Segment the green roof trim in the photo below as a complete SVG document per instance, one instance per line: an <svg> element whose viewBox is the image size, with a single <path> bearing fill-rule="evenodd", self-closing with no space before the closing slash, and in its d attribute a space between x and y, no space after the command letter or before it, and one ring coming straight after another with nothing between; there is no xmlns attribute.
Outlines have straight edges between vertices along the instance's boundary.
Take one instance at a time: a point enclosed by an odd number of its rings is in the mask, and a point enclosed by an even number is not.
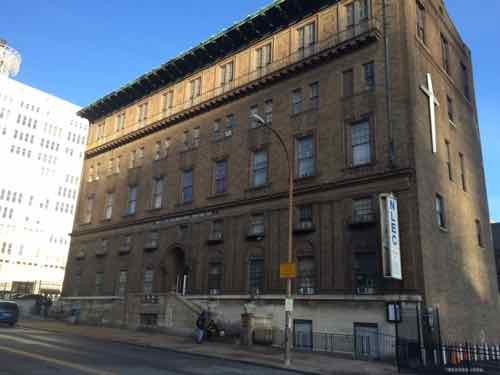
<svg viewBox="0 0 500 375"><path fill-rule="evenodd" d="M93 121L135 101L163 87L173 84L227 56L264 37L294 23L307 16L335 3L340 0L275 0L270 4L247 16L241 20L213 35L198 45L180 53L175 57L137 78L127 83L79 111L78 115ZM255 27L254 23L261 20L260 28Z"/></svg>

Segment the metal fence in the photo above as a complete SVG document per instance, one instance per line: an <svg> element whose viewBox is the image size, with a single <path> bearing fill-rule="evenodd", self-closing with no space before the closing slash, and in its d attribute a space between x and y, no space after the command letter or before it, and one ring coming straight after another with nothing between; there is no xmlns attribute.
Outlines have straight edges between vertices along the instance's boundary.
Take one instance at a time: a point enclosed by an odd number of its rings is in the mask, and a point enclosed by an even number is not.
<svg viewBox="0 0 500 375"><path fill-rule="evenodd" d="M399 365L403 370L409 369L423 373L442 374L456 373L465 374L483 374L500 375L500 345L482 344L472 344L468 343L460 344L453 344L429 346L421 346L419 352L420 356L418 361L413 360L416 358L405 357L405 353L414 351L412 350L407 351L409 343L402 342L398 344Z"/></svg>
<svg viewBox="0 0 500 375"><path fill-rule="evenodd" d="M312 332L308 333L293 331L292 343L294 350L320 352L336 354L352 358L366 360L381 360L394 362L396 358L396 337L380 333L375 333L371 331L358 331L354 334L327 333L325 332ZM273 346L284 347L284 331L280 330L274 330L273 335Z"/></svg>

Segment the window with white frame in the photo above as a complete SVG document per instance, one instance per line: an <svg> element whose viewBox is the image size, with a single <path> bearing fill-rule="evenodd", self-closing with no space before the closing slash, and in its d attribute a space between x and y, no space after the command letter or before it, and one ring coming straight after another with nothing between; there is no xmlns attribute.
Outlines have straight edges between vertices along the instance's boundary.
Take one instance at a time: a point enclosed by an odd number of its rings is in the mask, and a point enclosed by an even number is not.
<svg viewBox="0 0 500 375"><path fill-rule="evenodd" d="M249 115L250 121L250 127L252 128L256 128L260 126L261 125L259 121L256 119L255 118L256 114L258 117L259 113L259 110L258 105L254 105L250 107Z"/></svg>
<svg viewBox="0 0 500 375"><path fill-rule="evenodd" d="M297 287L297 293L303 295L314 294L315 290L315 280L316 276L315 267L315 260L313 256L303 256L298 258Z"/></svg>
<svg viewBox="0 0 500 375"><path fill-rule="evenodd" d="M165 113L171 111L171 110L173 107L173 98L174 94L173 90L169 90L171 91L168 91L162 95L162 111Z"/></svg>
<svg viewBox="0 0 500 375"><path fill-rule="evenodd" d="M263 46L256 49L255 52L255 63L256 69L260 69L267 66L267 65L271 64L272 58L271 42Z"/></svg>
<svg viewBox="0 0 500 375"><path fill-rule="evenodd" d="M316 41L316 27L314 22L312 22L298 29L297 28L298 36L298 47L299 55L306 56L312 53L312 49Z"/></svg>
<svg viewBox="0 0 500 375"><path fill-rule="evenodd" d="M113 206L114 194L113 192L109 192L106 194L105 209L105 214L104 216L106 220L110 220L112 216Z"/></svg>
<svg viewBox="0 0 500 375"><path fill-rule="evenodd" d="M252 214L250 220L250 224L249 233L252 235L264 235L265 231L265 219L264 214Z"/></svg>
<svg viewBox="0 0 500 375"><path fill-rule="evenodd" d="M183 172L182 179L182 188L181 201L184 203L188 203L193 201L193 170L188 170Z"/></svg>
<svg viewBox="0 0 500 375"><path fill-rule="evenodd" d="M301 178L308 177L314 175L315 171L314 140L312 135L307 136L296 139L296 148L295 146L296 156L295 158L296 162L296 177Z"/></svg>
<svg viewBox="0 0 500 375"><path fill-rule="evenodd" d="M125 112L122 112L116 116L116 131L120 131L124 129L125 125Z"/></svg>
<svg viewBox="0 0 500 375"><path fill-rule="evenodd" d="M435 199L435 203L436 217L438 225L442 228L446 228L446 220L445 213L444 200L442 196L438 194L437 194Z"/></svg>
<svg viewBox="0 0 500 375"><path fill-rule="evenodd" d="M150 269L148 269L144 272L143 281L143 293L146 295L151 295L153 291L153 289L154 271Z"/></svg>
<svg viewBox="0 0 500 375"><path fill-rule="evenodd" d="M118 277L117 294L118 296L123 297L125 296L127 287L127 270L120 270L119 273Z"/></svg>
<svg viewBox="0 0 500 375"><path fill-rule="evenodd" d="M265 185L267 183L268 171L268 155L266 150L261 150L253 152L252 157L252 168L251 170L252 186L256 187Z"/></svg>
<svg viewBox="0 0 500 375"><path fill-rule="evenodd" d="M92 195L87 197L84 216L84 223L90 223L92 219L92 217L94 202L95 198L94 195Z"/></svg>
<svg viewBox="0 0 500 375"><path fill-rule="evenodd" d="M226 192L227 190L227 160L220 160L215 162L214 171L214 190L215 194L221 194Z"/></svg>
<svg viewBox="0 0 500 375"><path fill-rule="evenodd" d="M299 88L292 91L292 114L297 114L301 112L302 108L302 89Z"/></svg>
<svg viewBox="0 0 500 375"><path fill-rule="evenodd" d="M137 186L129 186L128 188L127 201L127 213L128 215L132 215L136 213L137 205Z"/></svg>
<svg viewBox="0 0 500 375"><path fill-rule="evenodd" d="M163 203L164 189L165 180L162 176L161 178L155 178L153 181L152 202L152 208L154 209L158 209L162 207Z"/></svg>
<svg viewBox="0 0 500 375"><path fill-rule="evenodd" d="M198 77L198 78L191 80L189 84L189 98L192 100L200 96L201 96L201 77Z"/></svg>
<svg viewBox="0 0 500 375"><path fill-rule="evenodd" d="M232 61L227 63L220 66L220 86L224 86L230 83L234 80L234 62Z"/></svg>
<svg viewBox="0 0 500 375"><path fill-rule="evenodd" d="M319 109L320 97L319 82L314 82L309 85L310 93L310 104L312 109Z"/></svg>
<svg viewBox="0 0 500 375"><path fill-rule="evenodd" d="M143 104L138 105L137 112L137 123L140 125L144 125L148 115L148 102L141 103Z"/></svg>
<svg viewBox="0 0 500 375"><path fill-rule="evenodd" d="M160 160L161 156L161 141L157 141L155 144L154 149L154 159L155 161Z"/></svg>
<svg viewBox="0 0 500 375"><path fill-rule="evenodd" d="M370 163L371 161L371 154L370 131L370 126L368 120L364 120L350 126L351 150L351 162L352 166L358 166Z"/></svg>
<svg viewBox="0 0 500 375"><path fill-rule="evenodd" d="M264 119L266 123L266 124L270 125L272 124L273 112L273 100L271 99L267 100L266 100L264 104Z"/></svg>

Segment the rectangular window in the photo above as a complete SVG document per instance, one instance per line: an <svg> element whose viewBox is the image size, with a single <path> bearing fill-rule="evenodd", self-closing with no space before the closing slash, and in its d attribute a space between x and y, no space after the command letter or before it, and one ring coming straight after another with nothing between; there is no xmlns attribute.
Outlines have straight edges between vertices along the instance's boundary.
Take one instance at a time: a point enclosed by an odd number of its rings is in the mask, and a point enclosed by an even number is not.
<svg viewBox="0 0 500 375"><path fill-rule="evenodd" d="M129 169L135 168L136 166L136 151L134 150L130 152L129 159Z"/></svg>
<svg viewBox="0 0 500 375"><path fill-rule="evenodd" d="M297 114L301 112L302 108L302 91L300 88L292 91L292 114Z"/></svg>
<svg viewBox="0 0 500 375"><path fill-rule="evenodd" d="M158 141L155 143L154 154L154 160L156 161L160 159L161 157L161 143L162 142Z"/></svg>
<svg viewBox="0 0 500 375"><path fill-rule="evenodd" d="M483 247L482 229L481 223L480 220L476 219L475 221L476 231L477 241L479 246L482 247Z"/></svg>
<svg viewBox="0 0 500 375"><path fill-rule="evenodd" d="M173 107L173 94L174 94L173 90L167 92L162 95L162 111L165 113L170 112Z"/></svg>
<svg viewBox="0 0 500 375"><path fill-rule="evenodd" d="M354 70L350 69L343 72L342 82L343 94L344 97L349 97L353 95L354 93L354 82L353 71Z"/></svg>
<svg viewBox="0 0 500 375"><path fill-rule="evenodd" d="M105 213L105 218L106 220L110 220L112 216L113 206L114 194L113 192L109 192L106 194Z"/></svg>
<svg viewBox="0 0 500 375"><path fill-rule="evenodd" d="M264 278L265 274L264 263L264 259L260 257L249 258L249 289L250 293L255 294L259 294L263 292L264 288Z"/></svg>
<svg viewBox="0 0 500 375"><path fill-rule="evenodd" d="M255 214L251 216L250 222L250 226L249 231L250 235L257 235L261 236L264 235L265 231L265 219L263 214Z"/></svg>
<svg viewBox="0 0 500 375"><path fill-rule="evenodd" d="M298 262L297 289L297 293L303 295L307 295L314 294L315 290L315 261L314 257L310 256L298 257Z"/></svg>
<svg viewBox="0 0 500 375"><path fill-rule="evenodd" d="M153 180L152 202L152 208L155 209L159 209L162 207L163 203L164 182L164 178L157 178Z"/></svg>
<svg viewBox="0 0 500 375"><path fill-rule="evenodd" d="M444 201L442 196L438 194L437 194L435 199L435 203L436 215L438 225L442 228L446 228L446 224L444 206Z"/></svg>
<svg viewBox="0 0 500 375"><path fill-rule="evenodd" d="M451 98L452 97L447 96L447 101L448 117L449 120L453 125L454 121L454 115L453 102Z"/></svg>
<svg viewBox="0 0 500 375"><path fill-rule="evenodd" d="M92 219L92 215L94 203L94 196L88 196L87 199L84 218L84 223L90 223Z"/></svg>
<svg viewBox="0 0 500 375"><path fill-rule="evenodd" d="M270 125L272 124L273 110L273 100L271 99L267 100L266 100L264 104L264 119L266 122L266 124Z"/></svg>
<svg viewBox="0 0 500 375"><path fill-rule="evenodd" d="M224 86L232 82L234 78L234 62L230 62L220 66L220 86Z"/></svg>
<svg viewBox="0 0 500 375"><path fill-rule="evenodd" d="M299 223L304 224L312 224L313 222L313 217L312 206L310 205L306 205L304 206L300 206L298 209Z"/></svg>
<svg viewBox="0 0 500 375"><path fill-rule="evenodd" d="M365 198L361 199L357 199L353 201L353 223L369 223L375 221L375 214L373 206L373 201L369 198Z"/></svg>
<svg viewBox="0 0 500 375"><path fill-rule="evenodd" d="M236 126L236 118L234 114L229 114L226 118L226 129L224 133L225 138L226 137L228 137L232 136L232 133L234 129Z"/></svg>
<svg viewBox="0 0 500 375"><path fill-rule="evenodd" d="M137 186L130 186L128 187L127 206L127 213L128 215L132 215L136 213L137 203Z"/></svg>
<svg viewBox="0 0 500 375"><path fill-rule="evenodd" d="M369 122L366 120L356 124L351 125L351 138L352 166L358 166L366 164L371 162L371 152L370 135L370 131Z"/></svg>
<svg viewBox="0 0 500 375"><path fill-rule="evenodd" d="M256 61L255 65L256 69L260 69L270 64L272 60L271 47L271 43L269 43L257 49L256 48L256 53L255 55Z"/></svg>
<svg viewBox="0 0 500 375"><path fill-rule="evenodd" d="M93 166L90 166L88 176L88 182L92 182L94 178L94 175L95 171Z"/></svg>
<svg viewBox="0 0 500 375"><path fill-rule="evenodd" d="M181 200L183 203L187 203L192 202L193 198L193 171L191 170L187 170L189 171L184 171L182 177L182 193Z"/></svg>
<svg viewBox="0 0 500 375"><path fill-rule="evenodd" d="M200 96L201 96L201 77L199 77L195 79L190 81L190 86L189 91L191 101L192 100Z"/></svg>
<svg viewBox="0 0 500 375"><path fill-rule="evenodd" d="M355 24L355 6L354 2L352 2L346 5L346 25L347 29L349 29L354 28Z"/></svg>
<svg viewBox="0 0 500 375"><path fill-rule="evenodd" d="M95 294L98 296L102 295L102 290L104 274L103 272L98 272L96 273L95 282Z"/></svg>
<svg viewBox="0 0 500 375"><path fill-rule="evenodd" d="M199 147L200 143L200 128L198 127L193 129L193 147L195 148Z"/></svg>
<svg viewBox="0 0 500 375"><path fill-rule="evenodd" d="M166 138L164 141L164 154L165 158L168 157L171 144L171 142L170 138Z"/></svg>
<svg viewBox="0 0 500 375"><path fill-rule="evenodd" d="M268 167L268 156L267 151L263 150L253 152L252 159L252 170L251 168L252 176L252 186L256 187L265 185L267 183Z"/></svg>
<svg viewBox="0 0 500 375"><path fill-rule="evenodd" d="M375 75L374 64L375 63L371 62L363 65L364 77L366 87L370 90L373 90L375 87Z"/></svg>
<svg viewBox="0 0 500 375"><path fill-rule="evenodd" d="M189 131L187 130L185 130L182 135L182 141L183 149L184 151L189 149Z"/></svg>
<svg viewBox="0 0 500 375"><path fill-rule="evenodd" d="M358 294L372 294L377 286L378 274L378 263L377 254L373 253L354 253L354 281Z"/></svg>
<svg viewBox="0 0 500 375"><path fill-rule="evenodd" d="M154 270L147 270L144 272L143 283L143 293L146 295L151 295L153 291Z"/></svg>
<svg viewBox="0 0 500 375"><path fill-rule="evenodd" d="M449 48L449 43L446 37L442 34L441 35L442 57L442 62L444 70L449 74L450 73Z"/></svg>
<svg viewBox="0 0 500 375"><path fill-rule="evenodd" d="M250 121L250 127L253 128L257 128L262 125L260 123L254 116L258 116L259 114L259 109L257 105L254 105L250 107L249 115Z"/></svg>
<svg viewBox="0 0 500 375"><path fill-rule="evenodd" d="M218 141L220 139L221 135L221 121L222 120L219 119L215 120L213 125L212 136L214 141Z"/></svg>
<svg viewBox="0 0 500 375"><path fill-rule="evenodd" d="M463 63L461 63L461 76L463 87L463 92L466 98L470 100L470 95L471 95L469 83L469 75L467 66Z"/></svg>
<svg viewBox="0 0 500 375"><path fill-rule="evenodd" d="M159 232L155 230L156 231L151 231L147 233L146 241L145 244L145 248L148 249L157 249L159 245Z"/></svg>
<svg viewBox="0 0 500 375"><path fill-rule="evenodd" d="M450 145L449 141L445 140L446 157L446 161L448 173L449 180L452 181L453 181L452 165L451 160L451 156Z"/></svg>
<svg viewBox="0 0 500 375"><path fill-rule="evenodd" d="M139 125L144 125L148 115L148 102L144 102L146 103L143 103L138 106L137 115L137 121Z"/></svg>
<svg viewBox="0 0 500 375"><path fill-rule="evenodd" d="M222 288L223 266L221 262L210 262L208 269L208 284L209 294L219 294Z"/></svg>
<svg viewBox="0 0 500 375"><path fill-rule="evenodd" d="M118 279L117 294L118 296L123 297L125 296L127 287L127 270L120 270L119 273Z"/></svg>
<svg viewBox="0 0 500 375"><path fill-rule="evenodd" d="M314 109L319 109L320 92L319 87L320 89L319 82L314 82L309 85L310 91L310 100L311 108Z"/></svg>
<svg viewBox="0 0 500 375"><path fill-rule="evenodd" d="M116 131L120 131L124 129L125 121L125 112L121 113L116 116Z"/></svg>
<svg viewBox="0 0 500 375"><path fill-rule="evenodd" d="M421 4L421 0L417 0L416 12L416 17L417 21L416 25L417 29L417 37L425 44L426 40L425 25L425 9L422 3Z"/></svg>
<svg viewBox="0 0 500 375"><path fill-rule="evenodd" d="M81 282L81 271L78 271L75 276L74 287L74 293L73 291L74 296L78 296L79 294Z"/></svg>
<svg viewBox="0 0 500 375"><path fill-rule="evenodd" d="M369 9L368 0L358 0L357 6L358 4L359 8L359 20L361 21L365 21L368 19L369 15Z"/></svg>
<svg viewBox="0 0 500 375"><path fill-rule="evenodd" d="M316 42L316 32L315 23L313 22L302 27L297 30L298 34L298 48L299 56L303 57L304 56L309 56L313 51L313 47Z"/></svg>
<svg viewBox="0 0 500 375"><path fill-rule="evenodd" d="M464 155L461 153L459 153L460 166L461 180L463 191L467 191L466 179L465 172L465 166Z"/></svg>
<svg viewBox="0 0 500 375"><path fill-rule="evenodd" d="M296 174L297 178L301 178L313 176L315 172L314 140L312 136L306 136L296 140L296 155L295 159L296 163Z"/></svg>
<svg viewBox="0 0 500 375"><path fill-rule="evenodd" d="M227 190L227 160L220 160L215 163L214 172L214 190L215 194L221 194L226 192Z"/></svg>
<svg viewBox="0 0 500 375"><path fill-rule="evenodd" d="M113 166L114 168L114 158L112 158L108 160L108 175L112 175L114 171Z"/></svg>
<svg viewBox="0 0 500 375"><path fill-rule="evenodd" d="M115 162L115 167L114 169L116 174L119 174L120 172L120 166L121 160L121 156L117 156L119 157L116 157Z"/></svg>

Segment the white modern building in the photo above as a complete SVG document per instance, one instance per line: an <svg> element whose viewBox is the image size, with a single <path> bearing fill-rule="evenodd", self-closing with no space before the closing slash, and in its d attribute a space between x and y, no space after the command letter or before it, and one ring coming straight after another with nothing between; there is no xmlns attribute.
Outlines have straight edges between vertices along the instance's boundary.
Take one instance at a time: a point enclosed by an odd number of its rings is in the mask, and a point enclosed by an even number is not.
<svg viewBox="0 0 500 375"><path fill-rule="evenodd" d="M19 54L0 39L0 157L2 168L0 180L0 291L39 292L44 289L59 289L63 280L78 190L88 124L86 120L77 116L78 106L14 80L21 62Z"/></svg>

